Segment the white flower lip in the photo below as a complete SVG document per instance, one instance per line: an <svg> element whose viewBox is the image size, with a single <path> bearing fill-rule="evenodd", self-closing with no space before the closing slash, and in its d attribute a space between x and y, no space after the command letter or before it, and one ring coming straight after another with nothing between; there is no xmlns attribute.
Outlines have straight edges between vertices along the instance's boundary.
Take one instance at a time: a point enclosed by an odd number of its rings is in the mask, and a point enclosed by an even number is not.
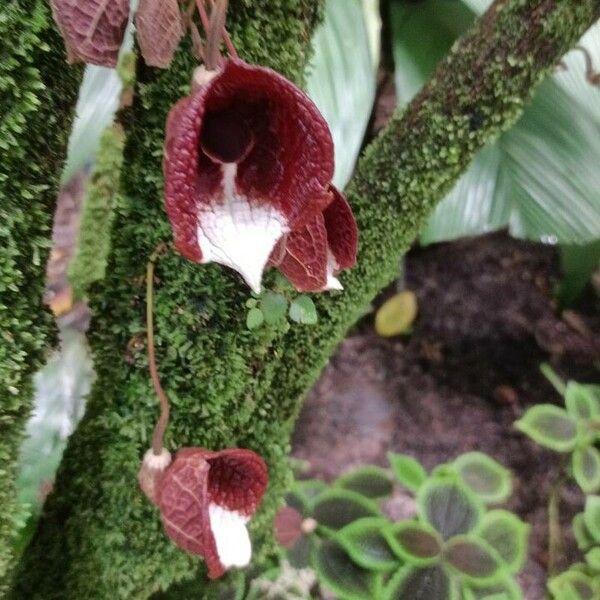
<svg viewBox="0 0 600 600"><path fill-rule="evenodd" d="M252 552L250 537L246 525L250 518L235 511L229 510L215 503L209 503L209 512L210 525L215 542L219 559L224 568L239 567L245 567L250 563Z"/></svg>
<svg viewBox="0 0 600 600"><path fill-rule="evenodd" d="M233 163L222 164L223 182L223 195L222 202L213 204L200 210L198 217L197 238L202 254L202 263L216 262L232 268L239 272L254 292L259 293L261 289L262 274L273 249L277 242L289 229L285 216L268 202L262 203L252 202L237 193L235 182L237 171L237 164Z"/></svg>

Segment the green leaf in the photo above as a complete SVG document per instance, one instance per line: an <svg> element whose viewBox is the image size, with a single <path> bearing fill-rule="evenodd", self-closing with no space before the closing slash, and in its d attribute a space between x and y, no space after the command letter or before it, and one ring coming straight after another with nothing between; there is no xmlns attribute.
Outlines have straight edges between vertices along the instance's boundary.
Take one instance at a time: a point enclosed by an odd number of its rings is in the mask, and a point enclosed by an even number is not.
<svg viewBox="0 0 600 600"><path fill-rule="evenodd" d="M594 446L576 447L572 457L572 466L574 478L583 491L587 494L597 492L600 487L600 452Z"/></svg>
<svg viewBox="0 0 600 600"><path fill-rule="evenodd" d="M288 308L288 303L285 297L281 294L273 293L269 292L262 295L260 302L260 308L264 316L266 322L271 325L275 324L282 320L285 316Z"/></svg>
<svg viewBox="0 0 600 600"><path fill-rule="evenodd" d="M313 516L319 524L333 530L338 530L352 522L365 517L380 517L381 515L376 504L357 493L345 490L339 490L333 489L320 494L316 499L313 508Z"/></svg>
<svg viewBox="0 0 600 600"><path fill-rule="evenodd" d="M573 569L570 569L553 578L548 583L548 587L555 599L556 600L595 600L595 586L593 580L585 574Z"/></svg>
<svg viewBox="0 0 600 600"><path fill-rule="evenodd" d="M523 592L517 583L512 578L508 578L499 583L488 586L474 586L471 584L465 583L463 587L463 600L523 600Z"/></svg>
<svg viewBox="0 0 600 600"><path fill-rule="evenodd" d="M443 561L446 566L467 580L471 581L491 584L499 581L506 576L506 572L503 568L502 560L498 554L488 543L477 537L460 535L454 537L446 543L443 552Z"/></svg>
<svg viewBox="0 0 600 600"><path fill-rule="evenodd" d="M458 600L458 595L455 585L444 571L436 566L425 568L417 568L410 566L405 566L398 570L386 585L381 600Z"/></svg>
<svg viewBox="0 0 600 600"><path fill-rule="evenodd" d="M364 7L362 0L328 0L325 4L325 19L313 37L313 59L307 71L307 92L319 108L329 125L333 136L335 152L335 167L334 184L343 190L352 173L371 114L376 92L377 51L380 47L378 17L374 3ZM372 21L376 23L375 27L370 27ZM365 17L371 19L368 24Z"/></svg>
<svg viewBox="0 0 600 600"><path fill-rule="evenodd" d="M584 522L589 533L596 542L600 542L600 496L596 495L587 495L584 512Z"/></svg>
<svg viewBox="0 0 600 600"><path fill-rule="evenodd" d="M310 535L305 535L301 535L293 546L287 550L286 555L291 566L298 569L305 568L310 566L311 557L314 551L315 537Z"/></svg>
<svg viewBox="0 0 600 600"><path fill-rule="evenodd" d="M483 509L479 500L468 488L454 480L440 477L428 480L419 490L417 498L420 516L438 531L444 540L456 535L468 533L476 528L480 521Z"/></svg>
<svg viewBox="0 0 600 600"><path fill-rule="evenodd" d="M354 562L364 568L377 571L388 571L398 567L399 563L382 531L390 526L390 522L381 518L363 518L349 524L339 531L336 538L350 556Z"/></svg>
<svg viewBox="0 0 600 600"><path fill-rule="evenodd" d="M427 473L421 464L415 459L407 455L391 453L388 456L393 472L400 483L410 491L416 492L419 488L427 479Z"/></svg>
<svg viewBox="0 0 600 600"><path fill-rule="evenodd" d="M313 325L318 322L318 318L315 305L310 297L305 295L300 295L291 304L289 310L289 316L291 320L300 324Z"/></svg>
<svg viewBox="0 0 600 600"><path fill-rule="evenodd" d="M600 415L600 403L595 395L592 386L583 385L573 381L568 381L565 392L565 405L570 415L577 419L589 419Z"/></svg>
<svg viewBox="0 0 600 600"><path fill-rule="evenodd" d="M510 472L497 462L485 454L478 452L470 452L458 457L453 464L462 480L468 487L486 503L500 503L506 501L511 493L512 489Z"/></svg>
<svg viewBox="0 0 600 600"><path fill-rule="evenodd" d="M327 489L327 485L322 481L314 479L308 479L306 480L298 480L294 482L293 489L296 492L300 494L306 499L311 500L315 498Z"/></svg>
<svg viewBox="0 0 600 600"><path fill-rule="evenodd" d="M600 571L600 547L596 546L590 550L585 554L585 558L586 562L589 566L594 572L599 573Z"/></svg>
<svg viewBox="0 0 600 600"><path fill-rule="evenodd" d="M477 534L493 548L499 555L508 571L512 574L518 573L526 561L527 542L529 533L529 526L512 513L505 510L494 510L485 514Z"/></svg>
<svg viewBox="0 0 600 600"><path fill-rule="evenodd" d="M396 524L385 531L386 538L397 556L411 564L419 566L429 565L438 561L441 551L442 542L437 531L428 525L415 521L403 521Z"/></svg>
<svg viewBox="0 0 600 600"><path fill-rule="evenodd" d="M553 405L541 404L527 410L523 417L515 423L516 427L539 444L543 446L559 452L569 452L574 449L577 439L577 421L563 409Z"/></svg>
<svg viewBox="0 0 600 600"><path fill-rule="evenodd" d="M261 310L257 308L251 308L247 314L246 323L248 329L255 329L262 325L264 321L264 316Z"/></svg>
<svg viewBox="0 0 600 600"><path fill-rule="evenodd" d="M561 308L571 307L581 295L589 283L594 272L597 269L600 262L600 239L586 244L581 245L575 244L561 245L559 249L560 255L560 268L562 277L557 294L559 302Z"/></svg>
<svg viewBox="0 0 600 600"><path fill-rule="evenodd" d="M359 493L368 498L384 498L392 494L392 481L390 476L384 469L374 466L367 466L355 469L341 476L335 482L336 486Z"/></svg>
<svg viewBox="0 0 600 600"><path fill-rule="evenodd" d="M375 572L365 569L354 563L341 545L336 540L326 539L318 547L313 558L313 566L318 575L320 581L330 588L341 600L364 600L368 598L376 598L379 594L381 582L379 577Z"/></svg>
<svg viewBox="0 0 600 600"><path fill-rule="evenodd" d="M591 547L594 541L585 523L584 514L580 513L574 516L572 523L572 528L577 544L579 550L584 551Z"/></svg>

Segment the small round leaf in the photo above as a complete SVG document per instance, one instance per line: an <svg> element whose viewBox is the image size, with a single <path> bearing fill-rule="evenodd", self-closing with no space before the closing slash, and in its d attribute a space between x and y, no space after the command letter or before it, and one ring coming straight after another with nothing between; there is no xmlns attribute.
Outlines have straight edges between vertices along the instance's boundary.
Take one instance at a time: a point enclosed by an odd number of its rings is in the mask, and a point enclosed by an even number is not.
<svg viewBox="0 0 600 600"><path fill-rule="evenodd" d="M379 575L372 571L365 569L354 563L342 546L335 540L326 539L318 547L313 558L313 567L319 575L319 579L339 597L348 600L362 600L378 597L381 583Z"/></svg>
<svg viewBox="0 0 600 600"><path fill-rule="evenodd" d="M566 387L565 396L565 403L568 413L572 416L578 419L588 419L600 416L600 396L596 396L595 390L596 386L583 385L572 381L569 381Z"/></svg>
<svg viewBox="0 0 600 600"><path fill-rule="evenodd" d="M333 489L323 493L316 498L313 508L313 516L321 526L334 530L338 530L352 522L365 517L380 517L381 515L376 504L357 493L345 490L339 490Z"/></svg>
<svg viewBox="0 0 600 600"><path fill-rule="evenodd" d="M415 521L406 521L397 523L385 532L387 538L391 547L397 555L408 563L419 566L429 565L438 561L441 551L442 542L438 533L431 526Z"/></svg>
<svg viewBox="0 0 600 600"><path fill-rule="evenodd" d="M585 494L596 493L600 487L600 452L594 446L576 447L572 457L572 462L573 476Z"/></svg>
<svg viewBox="0 0 600 600"><path fill-rule="evenodd" d="M579 550L584 551L588 549L593 545L594 541L585 523L584 514L579 512L574 518L572 522L572 528L577 544Z"/></svg>
<svg viewBox="0 0 600 600"><path fill-rule="evenodd" d="M318 318L315 305L310 297L306 295L300 295L291 304L289 310L289 316L292 321L302 324L313 325L318 322Z"/></svg>
<svg viewBox="0 0 600 600"><path fill-rule="evenodd" d="M569 452L574 449L577 439L577 421L563 409L554 405L542 404L529 409L522 418L515 423L516 427L539 444L543 446L559 452Z"/></svg>
<svg viewBox="0 0 600 600"><path fill-rule="evenodd" d="M392 494L392 481L390 476L384 469L374 466L367 466L358 468L344 474L335 481L336 486L359 493L368 498L384 498Z"/></svg>
<svg viewBox="0 0 600 600"><path fill-rule="evenodd" d="M442 538L446 540L455 535L468 533L474 530L479 524L483 510L480 501L469 489L457 481L446 477L441 477L428 480L419 490L417 500L422 518L441 534Z"/></svg>
<svg viewBox="0 0 600 600"><path fill-rule="evenodd" d="M336 538L350 556L354 562L367 569L378 571L388 571L398 567L399 563L382 531L391 524L388 520L380 518L363 518L348 525L339 531Z"/></svg>
<svg viewBox="0 0 600 600"><path fill-rule="evenodd" d="M260 308L264 315L264 318L267 324L275 324L283 319L286 315L288 304L286 298L281 294L273 293L269 292L262 295L260 302Z"/></svg>
<svg viewBox="0 0 600 600"><path fill-rule="evenodd" d="M497 462L482 452L469 452L458 457L453 464L464 484L468 487L486 503L494 504L506 501L511 494L512 488L510 472Z"/></svg>
<svg viewBox="0 0 600 600"><path fill-rule="evenodd" d="M248 329L255 329L259 327L264 321L264 316L261 310L257 308L251 308L247 314L246 323Z"/></svg>
<svg viewBox="0 0 600 600"><path fill-rule="evenodd" d="M474 536L456 536L446 543L443 553L444 564L453 571L469 581L485 583L494 583L505 577L506 573L503 569L502 560L496 551L484 541Z"/></svg>
<svg viewBox="0 0 600 600"><path fill-rule="evenodd" d="M548 583L548 587L556 600L594 600L597 598L596 593L596 587L593 580L582 572L572 568L554 577Z"/></svg>
<svg viewBox="0 0 600 600"><path fill-rule="evenodd" d="M523 566L526 559L527 541L529 533L529 526L512 513L504 510L495 510L485 514L477 535L484 540L497 552L509 572L513 574L518 572Z"/></svg>
<svg viewBox="0 0 600 600"><path fill-rule="evenodd" d="M393 472L400 483L409 490L413 492L417 491L427 478L427 473L421 464L413 458L407 455L391 453L388 456Z"/></svg>
<svg viewBox="0 0 600 600"><path fill-rule="evenodd" d="M475 586L466 582L463 587L463 596L464 600L523 600L524 596L522 591L518 584L511 578L507 578L500 583L489 586Z"/></svg>
<svg viewBox="0 0 600 600"><path fill-rule="evenodd" d="M584 522L590 535L591 535L595 542L600 542L600 496L596 495L590 495L586 497L584 513Z"/></svg>
<svg viewBox="0 0 600 600"><path fill-rule="evenodd" d="M375 327L376 331L380 336L389 337L399 335L408 331L416 318L418 310L417 299L415 293L407 290L396 294L384 303L378 310L375 317Z"/></svg>
<svg viewBox="0 0 600 600"><path fill-rule="evenodd" d="M383 600L412 600L416 599L431 600L458 600L458 595L455 585L444 571L436 566L425 568L417 568L410 566L405 566L398 570L386 585L382 596Z"/></svg>

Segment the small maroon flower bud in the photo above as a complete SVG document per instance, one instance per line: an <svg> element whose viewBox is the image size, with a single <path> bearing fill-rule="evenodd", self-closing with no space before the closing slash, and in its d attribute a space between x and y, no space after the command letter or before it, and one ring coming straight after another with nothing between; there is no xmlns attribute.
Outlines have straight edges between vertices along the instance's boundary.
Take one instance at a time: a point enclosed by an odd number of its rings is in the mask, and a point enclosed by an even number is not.
<svg viewBox="0 0 600 600"><path fill-rule="evenodd" d="M210 578L219 578L229 567L245 567L251 560L251 543L246 525L260 504L268 482L268 471L263 459L253 451L242 449L231 449L215 452L199 448L181 449L158 483L156 497L166 534L179 546L186 551L205 557Z"/></svg>
<svg viewBox="0 0 600 600"><path fill-rule="evenodd" d="M298 539L303 533L302 529L303 517L296 509L286 506L279 510L275 518L274 524L275 536L278 543L285 548L292 548Z"/></svg>

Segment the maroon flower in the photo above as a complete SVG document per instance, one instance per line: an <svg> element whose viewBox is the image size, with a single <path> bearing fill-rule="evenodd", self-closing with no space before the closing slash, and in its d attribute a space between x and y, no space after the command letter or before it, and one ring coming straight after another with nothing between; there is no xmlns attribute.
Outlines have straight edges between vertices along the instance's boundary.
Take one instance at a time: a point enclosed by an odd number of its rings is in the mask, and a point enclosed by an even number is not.
<svg viewBox="0 0 600 600"><path fill-rule="evenodd" d="M333 144L327 124L312 101L292 83L270 69L249 65L238 59L229 59L219 72L204 73L205 82L171 108L167 124L164 165L166 208L173 227L176 249L188 258L199 263L217 262L236 269L255 291L259 291L263 272L269 258L301 289L327 289L328 259L330 274L353 263L356 251L356 229L350 208L341 195L330 187L333 171Z"/></svg>
<svg viewBox="0 0 600 600"><path fill-rule="evenodd" d="M173 462L165 470L164 461L159 465L152 464L163 459L159 456L155 460L149 451L144 459L144 464L140 473L140 484L150 499L159 507L165 531L175 544L189 552L204 557L208 568L210 578L219 578L229 567L245 567L251 559L251 543L246 525L257 509L265 492L268 481L268 471L263 459L253 451L242 449L229 449L215 452L200 448L184 448L177 453ZM152 474L155 479L152 485L147 484Z"/></svg>

